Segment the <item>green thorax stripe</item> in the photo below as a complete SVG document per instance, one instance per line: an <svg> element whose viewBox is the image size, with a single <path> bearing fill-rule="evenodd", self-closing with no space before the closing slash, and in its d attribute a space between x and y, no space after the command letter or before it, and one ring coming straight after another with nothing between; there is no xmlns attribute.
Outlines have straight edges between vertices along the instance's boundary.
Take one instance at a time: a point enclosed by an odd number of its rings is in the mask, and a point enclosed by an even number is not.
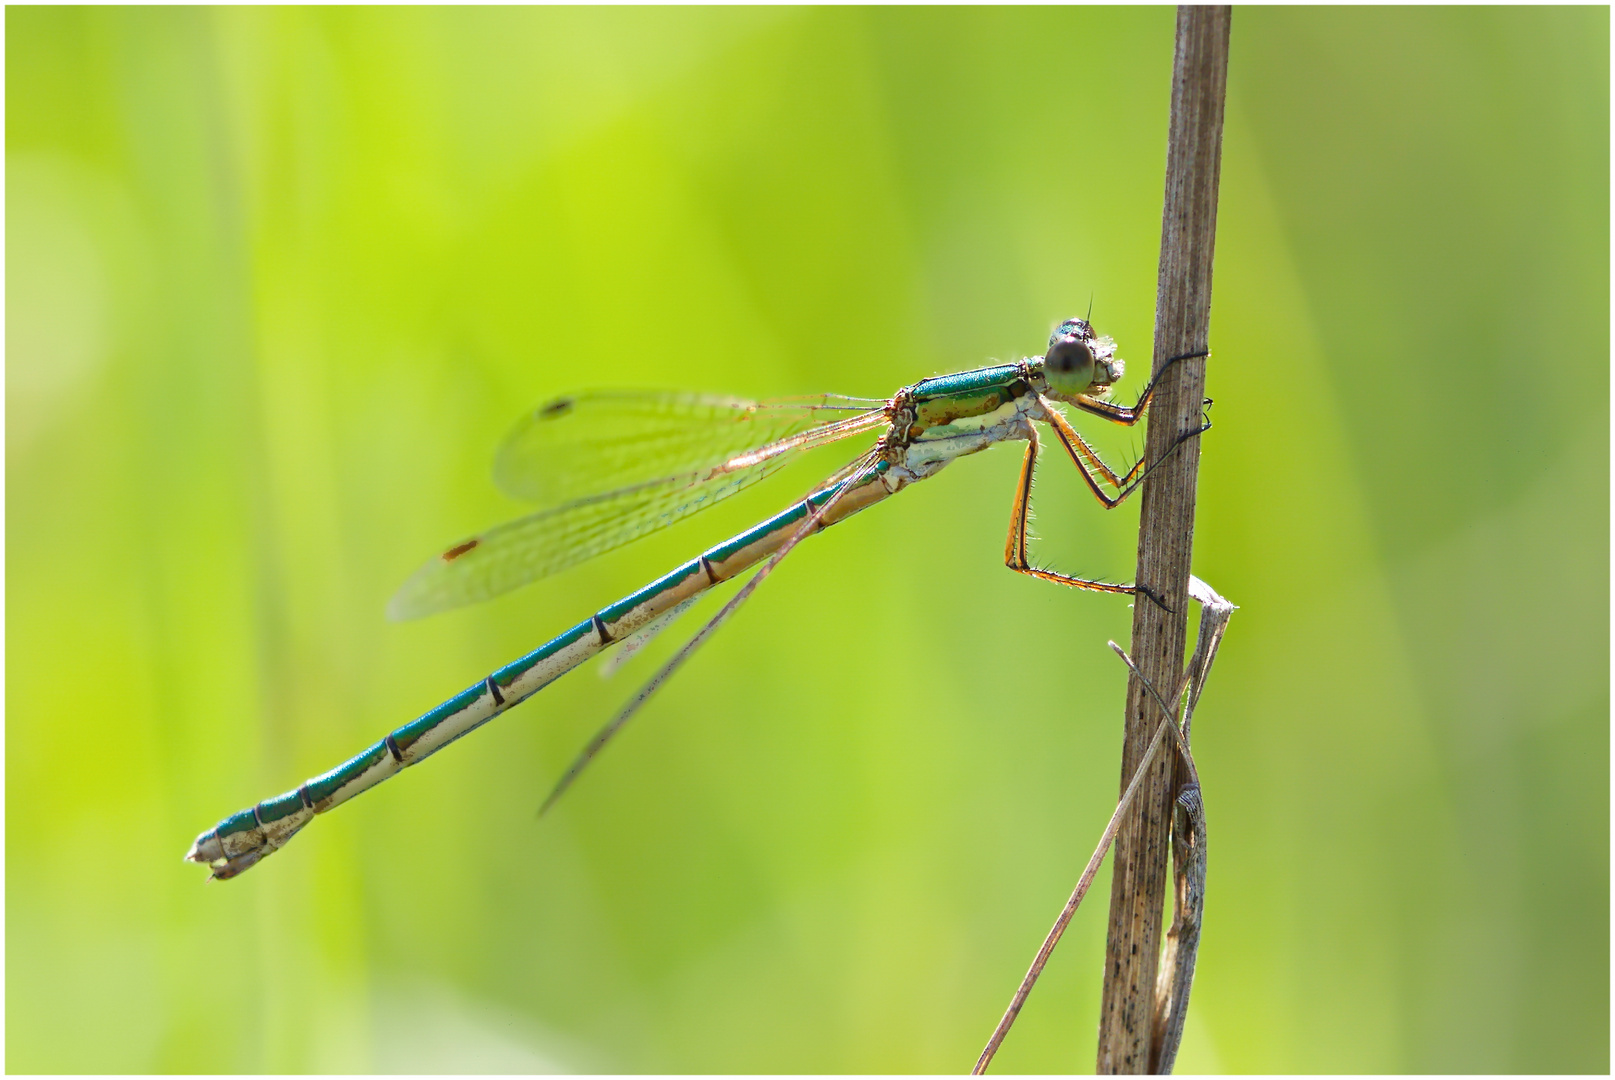
<svg viewBox="0 0 1615 1080"><path fill-rule="evenodd" d="M945 427L961 420L987 416L1000 410L1030 389L1020 373L1019 364L983 369L924 381L913 388L914 423L907 434L915 439L930 429Z"/></svg>
<svg viewBox="0 0 1615 1080"><path fill-rule="evenodd" d="M940 376L924 380L910 388L917 403L923 403L931 398L973 393L995 389L1005 389L1020 376L1020 364L1006 364Z"/></svg>

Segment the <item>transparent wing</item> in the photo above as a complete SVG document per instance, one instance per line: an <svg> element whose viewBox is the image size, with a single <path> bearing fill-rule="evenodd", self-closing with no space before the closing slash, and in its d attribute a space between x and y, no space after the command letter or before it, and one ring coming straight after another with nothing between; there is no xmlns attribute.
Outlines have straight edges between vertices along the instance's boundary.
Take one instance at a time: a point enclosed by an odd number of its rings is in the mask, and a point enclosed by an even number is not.
<svg viewBox="0 0 1615 1080"><path fill-rule="evenodd" d="M599 391L558 398L532 411L517 424L498 451L494 467L494 480L509 496L553 507L674 475L714 468L740 453L835 420L883 408L885 401L834 396L756 402L727 397L677 392Z"/></svg>
<svg viewBox="0 0 1615 1080"><path fill-rule="evenodd" d="M784 464L790 452L866 432L885 424L884 401L864 412L840 404L826 407L820 397L807 402L749 403L685 395L623 395L677 401L679 408L696 411L694 426L708 429L708 436L680 438L672 423L651 424L661 435L641 440L627 424L619 425L615 439L589 443L587 433L529 438L528 427L550 423L535 414L505 444L524 443L523 460L536 464L554 461L554 470L518 471L506 475L555 477L544 498L549 501L572 491L593 492L500 526L451 547L425 564L405 582L387 607L390 619L409 619L493 597L592 558L707 507L764 478ZM713 446L726 444L711 434L714 415L754 436L801 426L809 418L839 415L843 418L757 444L746 439L743 447L714 458ZM634 444L669 448L656 471L639 458L622 453L622 472L600 471L593 465L567 460L568 453L586 454L585 445L611 455ZM555 417L571 419L578 401L590 401L585 418L604 394L561 400L569 406ZM601 493L597 482L606 474L621 484L625 477L638 480ZM773 427L747 418L778 411ZM685 466L669 473L669 461ZM577 448L562 454L563 444Z"/></svg>

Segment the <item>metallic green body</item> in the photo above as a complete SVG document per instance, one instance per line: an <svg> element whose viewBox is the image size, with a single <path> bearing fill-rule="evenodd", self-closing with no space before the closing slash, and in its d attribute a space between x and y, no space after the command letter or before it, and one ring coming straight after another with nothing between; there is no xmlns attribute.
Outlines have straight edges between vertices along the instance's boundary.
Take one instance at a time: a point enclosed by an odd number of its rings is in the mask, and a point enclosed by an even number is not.
<svg viewBox="0 0 1615 1080"><path fill-rule="evenodd" d="M674 516L713 500L713 489L787 449L816 444L885 425L878 443L851 473L843 473L800 502L728 540L616 602L391 733L346 762L292 790L228 817L197 838L186 859L209 864L216 879L236 876L282 846L309 821L476 729L612 644L628 637L702 592L747 570L782 548L817 511L819 530L930 476L955 459L1006 440L1035 438L1031 422L1049 420L1044 393L1069 401L1069 391L1050 387L1043 357L926 379L849 419L816 427L788 440L739 453L692 484L687 502L665 512ZM1081 341L1079 359L1102 374L1073 384L1078 390L1103 392L1121 371L1108 339L1095 339L1086 323L1073 319L1051 336L1051 351ZM446 564L479 546L481 539L452 548L441 557ZM539 414L546 425L564 413L552 406Z"/></svg>
<svg viewBox="0 0 1615 1080"><path fill-rule="evenodd" d="M908 432L909 439L920 439L933 429L952 425L959 421L991 415L1022 398L1029 392L1028 369L1024 364L997 366L925 380L911 387L915 420Z"/></svg>

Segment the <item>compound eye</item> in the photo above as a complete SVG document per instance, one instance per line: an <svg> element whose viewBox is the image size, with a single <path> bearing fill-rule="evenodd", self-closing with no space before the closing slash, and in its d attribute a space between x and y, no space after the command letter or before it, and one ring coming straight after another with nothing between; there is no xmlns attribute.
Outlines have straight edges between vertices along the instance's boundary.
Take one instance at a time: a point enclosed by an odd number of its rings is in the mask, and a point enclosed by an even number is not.
<svg viewBox="0 0 1615 1080"><path fill-rule="evenodd" d="M1085 373L1093 368L1094 358L1086 343L1077 338L1066 338L1051 349L1045 359L1046 370L1052 375L1062 377Z"/></svg>
<svg viewBox="0 0 1615 1080"><path fill-rule="evenodd" d="M1052 345L1044 359L1044 370L1050 390L1058 396L1085 394L1093 389L1097 364L1094 355L1088 343L1081 337L1070 335L1061 338Z"/></svg>

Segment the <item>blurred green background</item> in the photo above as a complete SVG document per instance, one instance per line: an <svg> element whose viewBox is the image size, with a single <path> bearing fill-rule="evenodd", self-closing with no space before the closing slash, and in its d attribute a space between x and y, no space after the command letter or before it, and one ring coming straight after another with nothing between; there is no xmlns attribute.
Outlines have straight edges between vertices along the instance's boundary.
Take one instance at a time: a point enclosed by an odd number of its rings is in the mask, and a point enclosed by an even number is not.
<svg viewBox="0 0 1615 1080"><path fill-rule="evenodd" d="M879 396L927 375L1038 352L1053 322L1088 309L1133 366L1119 397L1131 401L1150 353L1173 19L1170 9L208 10L8 8L6 44L6 1066L13 1071L964 1071L974 1059L1095 842L1117 792L1125 601L1053 589L1001 566L1018 450L988 453L804 546L542 823L533 811L573 754L697 621L608 682L586 668L448 753L322 820L244 879L207 887L180 855L217 818L309 777L696 551L789 502L853 451L827 450L706 515L501 601L406 625L382 618L392 589L443 544L519 512L489 481L492 451L525 408L569 388L650 385L768 396L830 391ZM1240 606L1195 729L1211 827L1208 917L1183 1071L1608 1071L1609 1063L1609 15L1607 9L1266 10L1235 13L1209 376L1216 428L1205 440L1195 570ZM1108 868L996 1062L1002 1072L1085 1070L1093 1064ZM1052 457L1038 489L1042 560L1069 571L1129 578L1137 510L1106 516ZM1122 457L1138 435L1099 432Z"/></svg>

